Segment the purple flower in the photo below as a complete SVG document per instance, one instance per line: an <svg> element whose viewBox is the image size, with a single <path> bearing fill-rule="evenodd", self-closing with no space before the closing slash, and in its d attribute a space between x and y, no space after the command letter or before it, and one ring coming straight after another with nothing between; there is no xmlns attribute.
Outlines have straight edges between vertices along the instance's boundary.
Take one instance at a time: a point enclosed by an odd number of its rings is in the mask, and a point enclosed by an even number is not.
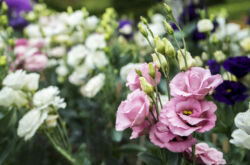
<svg viewBox="0 0 250 165"><path fill-rule="evenodd" d="M9 22L12 27L16 29L21 28L22 28L28 24L26 20L22 17L22 13L25 12L31 11L32 9L31 3L30 0L4 0L6 3L8 7L9 11Z"/></svg>
<svg viewBox="0 0 250 165"><path fill-rule="evenodd" d="M131 21L127 20L120 20L119 23L119 28L118 26L119 31L119 35L120 34L127 38L131 38L133 34L133 30Z"/></svg>
<svg viewBox="0 0 250 165"><path fill-rule="evenodd" d="M217 60L209 60L208 59L207 64L209 67L210 71L212 75L215 75L220 73L220 65L215 61Z"/></svg>
<svg viewBox="0 0 250 165"><path fill-rule="evenodd" d="M204 33L200 33L198 30L197 25L196 28L194 30L193 35L193 39L194 41L205 40L206 38L206 34Z"/></svg>
<svg viewBox="0 0 250 165"><path fill-rule="evenodd" d="M247 89L242 83L238 82L228 81L226 80L215 89L216 92L213 94L213 98L218 101L221 102L223 102L229 105L232 105L236 103L236 102L240 102L245 100L248 96L248 95L244 93L248 90Z"/></svg>
<svg viewBox="0 0 250 165"><path fill-rule="evenodd" d="M250 72L250 58L246 56L240 56L236 57L233 57L229 58L223 63L223 67L228 71L233 74L237 77L239 77L239 78L244 76Z"/></svg>

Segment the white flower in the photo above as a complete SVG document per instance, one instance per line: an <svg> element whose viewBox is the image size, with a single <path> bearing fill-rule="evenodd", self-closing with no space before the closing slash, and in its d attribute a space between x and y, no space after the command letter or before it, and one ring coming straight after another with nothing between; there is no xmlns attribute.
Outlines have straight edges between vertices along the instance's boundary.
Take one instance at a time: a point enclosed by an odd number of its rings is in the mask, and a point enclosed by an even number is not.
<svg viewBox="0 0 250 165"><path fill-rule="evenodd" d="M77 10L79 11L76 11L70 15L68 19L68 23L71 27L82 24L84 18L84 14L81 10Z"/></svg>
<svg viewBox="0 0 250 165"><path fill-rule="evenodd" d="M30 73L29 75L28 73L23 81L25 82L24 88L29 91L34 91L38 89L39 85L39 81L40 75L36 73Z"/></svg>
<svg viewBox="0 0 250 165"><path fill-rule="evenodd" d="M226 29L224 30L226 30L226 34L230 35L231 36L232 36L240 31L240 25L235 23L229 23L226 25Z"/></svg>
<svg viewBox="0 0 250 165"><path fill-rule="evenodd" d="M104 66L108 64L109 62L104 52L102 51L97 51L95 52L91 55L90 55L92 59L95 66L99 68Z"/></svg>
<svg viewBox="0 0 250 165"><path fill-rule="evenodd" d="M165 21L165 17L161 14L157 13L158 14L154 14L152 17L152 22L155 23L162 23L163 21L164 19Z"/></svg>
<svg viewBox="0 0 250 165"><path fill-rule="evenodd" d="M125 81L126 81L128 73L132 70L141 66L141 64L137 63L130 63L126 65L121 68L120 72L120 76L124 82Z"/></svg>
<svg viewBox="0 0 250 165"><path fill-rule="evenodd" d="M199 57L201 56L195 56L195 58L194 58L196 62L196 66L201 67L203 66L203 62L201 58Z"/></svg>
<svg viewBox="0 0 250 165"><path fill-rule="evenodd" d="M243 148L250 149L250 135L246 133L246 132L240 129L238 129L234 131L231 136L232 136L233 139L230 140L230 144L231 143L239 147Z"/></svg>
<svg viewBox="0 0 250 165"><path fill-rule="evenodd" d="M120 27L119 31L122 35L123 34L128 35L132 33L133 29L132 30L132 25L128 24L124 25L121 29Z"/></svg>
<svg viewBox="0 0 250 165"><path fill-rule="evenodd" d="M166 33L166 31L164 27L163 23L155 23L153 24L149 24L149 26L152 31L154 35L159 35L160 36ZM149 36L151 40L151 38L153 37Z"/></svg>
<svg viewBox="0 0 250 165"><path fill-rule="evenodd" d="M185 56L185 50L183 49L177 51L177 56L179 63L180 70L186 70L185 58L182 56ZM186 51L186 56L187 68L191 68L191 67L195 66L196 62L192 57L190 53L191 52Z"/></svg>
<svg viewBox="0 0 250 165"><path fill-rule="evenodd" d="M250 134L250 109L245 112L242 112L237 114L234 121L235 121L235 125L240 129L244 130L246 133Z"/></svg>
<svg viewBox="0 0 250 165"><path fill-rule="evenodd" d="M23 88L26 82L24 81L26 77L26 75L25 71L21 70L17 70L16 72L12 73L11 73L5 77L5 79L3 81L3 85L7 86L14 89L18 90Z"/></svg>
<svg viewBox="0 0 250 165"><path fill-rule="evenodd" d="M57 124L57 118L60 116L56 115L48 115L47 119L46 120L46 126L51 127L55 127Z"/></svg>
<svg viewBox="0 0 250 165"><path fill-rule="evenodd" d="M39 25L35 24L31 24L29 25L25 28L25 30L26 34L30 37L28 38L37 38L43 36L41 34Z"/></svg>
<svg viewBox="0 0 250 165"><path fill-rule="evenodd" d="M210 21L212 20L206 19L202 19L201 21L200 19L197 25L198 29L199 32L204 33L205 32L209 32L213 30L214 26L212 22Z"/></svg>
<svg viewBox="0 0 250 165"><path fill-rule="evenodd" d="M66 106L66 104L63 99L58 96L59 95L59 91L57 87L53 86L48 86L50 87L45 88L41 90L40 90L34 94L33 98L33 102L36 107L42 107L46 108L52 105L55 108L65 108Z"/></svg>
<svg viewBox="0 0 250 165"><path fill-rule="evenodd" d="M241 47L247 52L250 52L250 37L248 37L244 39L240 42Z"/></svg>
<svg viewBox="0 0 250 165"><path fill-rule="evenodd" d="M48 115L48 111L43 111L38 109L34 109L25 114L19 122L18 126L17 133L19 137L23 137L25 141L28 140L33 137L36 132L38 129L43 123L47 117Z"/></svg>
<svg viewBox="0 0 250 165"><path fill-rule="evenodd" d="M84 58L87 54L88 53L86 47L83 45L76 45L78 46L74 46L69 52L67 58L67 63L72 66L75 67L81 63Z"/></svg>
<svg viewBox="0 0 250 165"><path fill-rule="evenodd" d="M101 73L96 76L90 79L86 85L81 87L80 91L83 96L90 98L94 97L101 89L103 86L105 82L105 75Z"/></svg>
<svg viewBox="0 0 250 165"><path fill-rule="evenodd" d="M53 57L63 57L66 53L66 48L63 46L59 46L57 47L56 47L49 49L48 56Z"/></svg>
<svg viewBox="0 0 250 165"><path fill-rule="evenodd" d="M105 38L103 34L99 34L95 33L93 34L91 34L86 40L86 44L87 48L88 48L93 51L94 51L98 49L103 49L106 45L106 43Z"/></svg>
<svg viewBox="0 0 250 165"><path fill-rule="evenodd" d="M217 62L220 63L226 60L226 55L221 51L216 51L215 53L214 51L214 56Z"/></svg>
<svg viewBox="0 0 250 165"><path fill-rule="evenodd" d="M85 25L87 29L94 30L97 26L99 22L99 19L95 16L92 16L88 17L85 21Z"/></svg>
<svg viewBox="0 0 250 165"><path fill-rule="evenodd" d="M67 67L63 64L59 65L56 69L56 73L60 76L66 76L68 73L69 72Z"/></svg>
<svg viewBox="0 0 250 165"><path fill-rule="evenodd" d="M84 40L84 33L82 29L80 29L78 30L73 32L70 37L71 37L71 42L77 44L78 43L82 43Z"/></svg>
<svg viewBox="0 0 250 165"><path fill-rule="evenodd" d="M80 65L82 66L77 67L73 73L69 76L69 80L72 84L77 85L82 85L84 82L84 78L88 75L89 71L92 68L88 68L88 66L84 65Z"/></svg>

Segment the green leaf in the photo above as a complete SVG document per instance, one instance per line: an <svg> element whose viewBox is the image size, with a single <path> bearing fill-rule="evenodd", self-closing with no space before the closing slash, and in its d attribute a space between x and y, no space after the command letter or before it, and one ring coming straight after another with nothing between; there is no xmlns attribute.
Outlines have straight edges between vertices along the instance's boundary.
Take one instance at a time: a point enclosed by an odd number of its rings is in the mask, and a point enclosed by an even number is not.
<svg viewBox="0 0 250 165"><path fill-rule="evenodd" d="M0 134L3 134L9 131L11 127L14 127L17 121L17 114L15 110L12 110L8 112L4 117L0 119Z"/></svg>
<svg viewBox="0 0 250 165"><path fill-rule="evenodd" d="M182 162L181 161L179 154L177 153L168 152L167 156L168 158L168 164L171 165L178 165Z"/></svg>
<svg viewBox="0 0 250 165"><path fill-rule="evenodd" d="M145 147L135 144L128 144L121 146L118 150L118 151L127 153L131 153L136 152L134 153L141 152L145 152L147 149Z"/></svg>
<svg viewBox="0 0 250 165"><path fill-rule="evenodd" d="M142 161L148 165L162 165L161 160L157 157L149 152L141 152L143 153L139 153L138 156Z"/></svg>

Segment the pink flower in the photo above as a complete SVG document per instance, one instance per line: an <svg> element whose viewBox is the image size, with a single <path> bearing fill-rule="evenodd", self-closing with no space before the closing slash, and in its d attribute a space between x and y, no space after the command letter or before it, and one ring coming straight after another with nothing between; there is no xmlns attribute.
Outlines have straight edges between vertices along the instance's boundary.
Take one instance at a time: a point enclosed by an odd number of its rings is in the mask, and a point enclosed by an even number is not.
<svg viewBox="0 0 250 165"><path fill-rule="evenodd" d="M197 99L203 99L207 94L211 94L216 87L223 82L222 76L218 74L216 75L211 75L210 71L208 69L204 69L199 67L192 67L192 68L185 72L181 72L174 77L170 84L171 91L171 95L176 97L178 96L189 97L193 97Z"/></svg>
<svg viewBox="0 0 250 165"><path fill-rule="evenodd" d="M28 40L24 38L20 38L16 40L15 41L15 47L22 46L28 46Z"/></svg>
<svg viewBox="0 0 250 165"><path fill-rule="evenodd" d="M30 56L24 60L24 65L25 69L27 69L29 71L40 71L46 68L48 60L47 56L43 54L35 54L31 56Z"/></svg>
<svg viewBox="0 0 250 165"><path fill-rule="evenodd" d="M141 90L140 82L139 77L134 69L130 71L127 77L127 84L125 85L129 86L130 90L133 91L137 89L140 89ZM150 77L149 72L149 68L147 63L145 63L143 64L137 69L141 71L142 75L151 85L155 86L154 80ZM156 71L156 81L158 85L160 83L161 73L159 72L157 67L155 67Z"/></svg>
<svg viewBox="0 0 250 165"><path fill-rule="evenodd" d="M150 134L150 141L161 148L166 148L171 151L174 152L182 152L196 143L196 139L192 138L192 136L183 137L176 135L173 134L168 127L168 126L160 121L158 123L151 127Z"/></svg>
<svg viewBox="0 0 250 165"><path fill-rule="evenodd" d="M203 132L208 131L214 127L215 126L216 116L214 113L217 109L216 105L212 102L208 102L204 100L200 101L193 98L189 98L175 97L177 98L173 98L168 102L166 104L163 108L160 114L160 121L162 122L170 128L171 132L177 135L182 136L186 136L190 135L195 131L202 133Z"/></svg>
<svg viewBox="0 0 250 165"><path fill-rule="evenodd" d="M132 93L127 96L127 100L123 101L118 108L116 122L116 130L118 131L122 131L127 128L129 128L129 127L133 129L133 132L131 138L136 138L141 135L144 129L149 126L146 120L145 119L149 116L150 102L147 95L142 91L138 90L133 91Z"/></svg>
<svg viewBox="0 0 250 165"><path fill-rule="evenodd" d="M196 163L210 165L219 165L226 164L226 162L223 158L223 153L219 151L214 148L210 148L206 143L198 143L197 145L196 143L196 148L195 152L196 158ZM191 147L187 149L186 152L190 160L192 159L192 149Z"/></svg>

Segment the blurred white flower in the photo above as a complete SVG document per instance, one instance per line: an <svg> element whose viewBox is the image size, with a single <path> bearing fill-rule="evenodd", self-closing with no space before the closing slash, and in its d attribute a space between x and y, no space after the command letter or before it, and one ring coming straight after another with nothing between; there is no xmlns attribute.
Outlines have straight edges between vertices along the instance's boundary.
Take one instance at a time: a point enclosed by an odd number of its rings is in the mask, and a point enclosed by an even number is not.
<svg viewBox="0 0 250 165"><path fill-rule="evenodd" d="M159 35L160 36L166 33L163 23L161 22L162 23L157 23L149 24L149 26L152 31L154 35ZM150 35L149 38L152 38Z"/></svg>
<svg viewBox="0 0 250 165"><path fill-rule="evenodd" d="M53 48L52 48L48 50L48 56L53 57L63 57L66 53L66 48L63 46L58 46Z"/></svg>
<svg viewBox="0 0 250 165"><path fill-rule="evenodd" d="M121 68L120 72L120 76L124 82L125 81L126 81L128 73L133 69L140 67L141 64L139 63L130 63L126 65Z"/></svg>
<svg viewBox="0 0 250 165"><path fill-rule="evenodd" d="M48 111L43 111L38 109L34 109L28 112L23 116L19 122L17 131L17 135L20 137L23 137L25 141L26 141L32 138L38 129L43 123L47 117L48 115Z"/></svg>
<svg viewBox="0 0 250 165"><path fill-rule="evenodd" d="M86 17L85 24L86 28L92 30L94 30L97 26L99 22L99 19L95 16L91 16L87 18Z"/></svg>
<svg viewBox="0 0 250 165"><path fill-rule="evenodd" d="M28 36L30 38L35 38L42 37L40 30L40 29L39 25L35 24L31 24L29 25L25 28L25 32Z"/></svg>
<svg viewBox="0 0 250 165"><path fill-rule="evenodd" d="M18 70L13 73L8 74L4 79L3 81L3 85L18 90L23 88L25 84L25 81L24 81L26 77L26 75L25 71L21 70Z"/></svg>
<svg viewBox="0 0 250 165"><path fill-rule="evenodd" d="M127 24L125 25L121 28L119 30L120 33L123 34L128 35L132 33L133 31L132 25L131 24Z"/></svg>
<svg viewBox="0 0 250 165"><path fill-rule="evenodd" d="M101 73L96 76L90 79L87 84L81 87L80 91L83 96L90 98L94 97L101 89L103 86L105 82L105 75Z"/></svg>
<svg viewBox="0 0 250 165"><path fill-rule="evenodd" d="M242 112L237 114L234 120L235 122L236 127L238 127L238 128L243 130L248 134L250 134L250 109L245 112Z"/></svg>
<svg viewBox="0 0 250 165"><path fill-rule="evenodd" d="M60 76L66 76L68 73L69 72L67 67L63 64L61 65L59 65L56 69L56 73Z"/></svg>
<svg viewBox="0 0 250 165"><path fill-rule="evenodd" d="M250 52L250 37L248 37L244 39L240 42L241 47L247 52Z"/></svg>
<svg viewBox="0 0 250 165"><path fill-rule="evenodd" d="M83 23L84 15L84 13L80 10L78 10L76 11L70 15L68 19L68 23L71 27L79 25Z"/></svg>
<svg viewBox="0 0 250 165"><path fill-rule="evenodd" d="M57 124L57 118L60 116L56 115L48 115L48 116L45 122L46 122L46 126L51 127L55 127Z"/></svg>
<svg viewBox="0 0 250 165"><path fill-rule="evenodd" d="M106 45L106 43L105 38L103 34L94 33L94 34L89 35L89 36L86 40L86 44L85 42L86 47L93 51L97 50L98 49L103 49Z"/></svg>
<svg viewBox="0 0 250 165"><path fill-rule="evenodd" d="M151 19L152 21L152 23L161 23L161 25L164 19L165 21L165 17L161 14L157 13L153 15Z"/></svg>
<svg viewBox="0 0 250 165"><path fill-rule="evenodd" d="M250 135L248 134L244 131L240 129L236 129L238 130L234 130L231 136L232 136L233 139L230 140L230 144L231 143L239 147L243 148L250 149Z"/></svg>
<svg viewBox="0 0 250 165"><path fill-rule="evenodd" d="M85 46L83 45L76 45L78 46L74 46L68 53L67 59L67 63L72 66L75 67L81 63L86 55L88 54L88 52Z"/></svg>
<svg viewBox="0 0 250 165"><path fill-rule="evenodd" d="M53 106L55 108L65 108L66 106L66 102L65 104L64 99L59 96L59 89L57 87L53 86L50 86L48 87L38 91L34 94L33 99L34 106L39 107L43 107L45 109L50 106Z"/></svg>
<svg viewBox="0 0 250 165"><path fill-rule="evenodd" d="M226 55L221 51L215 51L214 53L214 57L217 62L220 63L226 60Z"/></svg>
<svg viewBox="0 0 250 165"><path fill-rule="evenodd" d="M209 32L213 30L214 26L212 22L210 21L212 20L206 19L202 19L201 21L200 19L197 25L198 31L202 33Z"/></svg>
<svg viewBox="0 0 250 165"><path fill-rule="evenodd" d="M91 57L93 61L95 66L99 68L107 65L109 62L104 52L102 51L98 51L94 52L91 56Z"/></svg>
<svg viewBox="0 0 250 165"><path fill-rule="evenodd" d="M201 58L199 57L201 56L195 56L194 58L196 62L196 66L201 67L203 66L203 62Z"/></svg>
<svg viewBox="0 0 250 165"><path fill-rule="evenodd" d="M76 68L74 72L69 76L69 82L75 85L82 85L84 82L84 77L85 79L88 74L90 69L87 65L84 64L80 66ZM86 62L87 57L85 60Z"/></svg>
<svg viewBox="0 0 250 165"><path fill-rule="evenodd" d="M34 91L38 89L39 85L39 81L40 75L36 73L30 73L29 75L28 73L23 81L25 82L24 89L28 90L29 91Z"/></svg>
<svg viewBox="0 0 250 165"><path fill-rule="evenodd" d="M71 42L77 44L78 43L82 43L84 40L84 33L82 29L79 29L75 31L71 34L70 38L71 36Z"/></svg>

